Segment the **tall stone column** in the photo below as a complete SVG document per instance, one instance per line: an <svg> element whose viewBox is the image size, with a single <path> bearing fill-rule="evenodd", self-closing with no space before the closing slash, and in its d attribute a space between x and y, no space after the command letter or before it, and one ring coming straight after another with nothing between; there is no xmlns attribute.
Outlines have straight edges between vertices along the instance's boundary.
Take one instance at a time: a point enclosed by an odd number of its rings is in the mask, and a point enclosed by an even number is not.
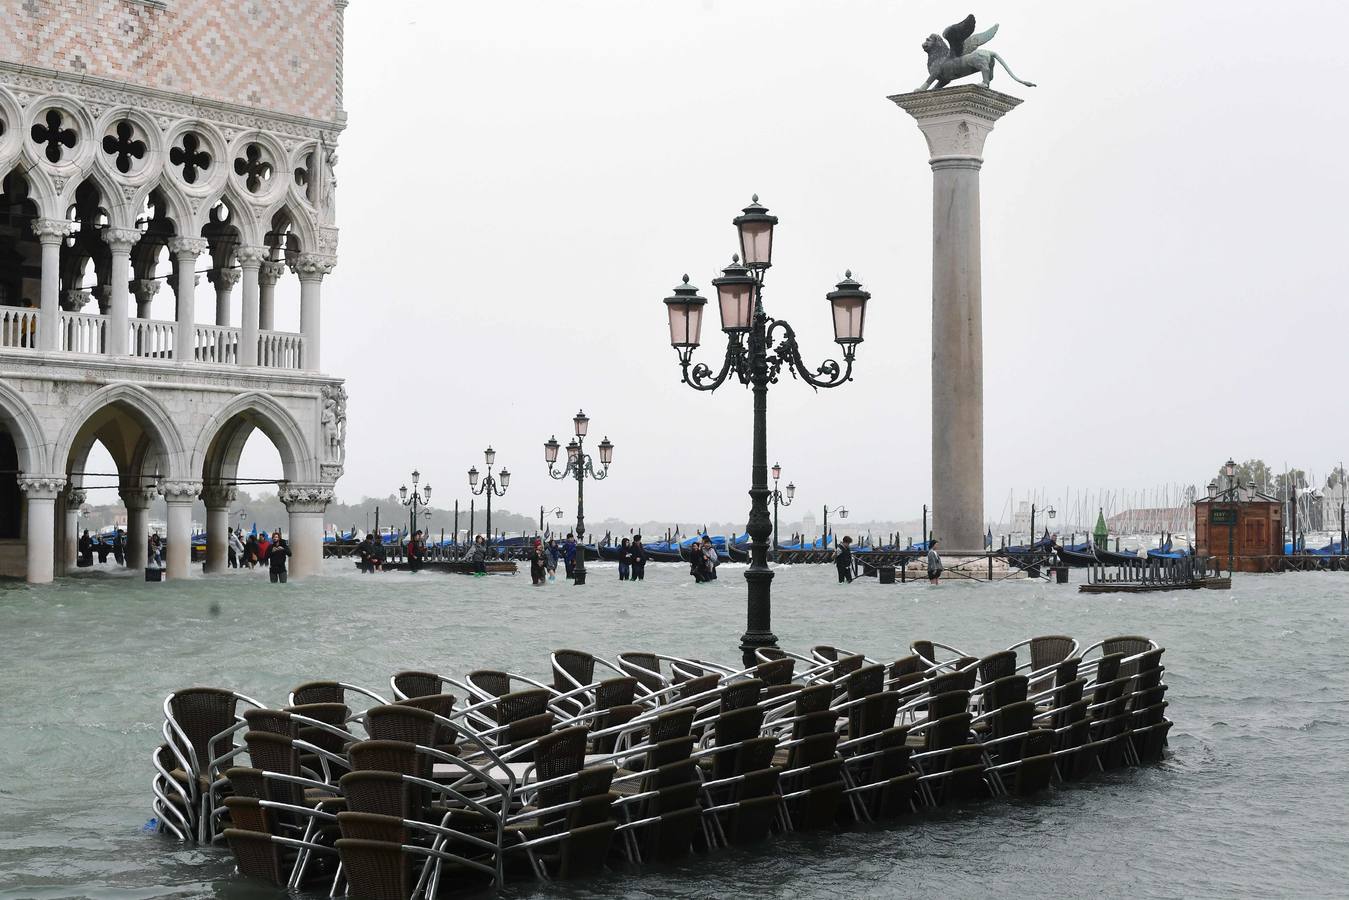
<svg viewBox="0 0 1349 900"><path fill-rule="evenodd" d="M103 229L102 236L110 248L111 260L109 289L110 293L106 345L108 354L121 356L128 354L129 338L129 325L130 251L142 235L136 228L107 228Z"/></svg>
<svg viewBox="0 0 1349 900"><path fill-rule="evenodd" d="M261 331L272 331L275 327L274 301L276 284L285 271L285 262L276 260L269 260L262 263L259 270L259 305L258 324Z"/></svg>
<svg viewBox="0 0 1349 900"><path fill-rule="evenodd" d="M206 485L202 493L207 515L206 524L207 537L205 567L207 573L223 572L227 569L228 557L229 516L230 505L237 499L237 490L231 486L220 484Z"/></svg>
<svg viewBox="0 0 1349 900"><path fill-rule="evenodd" d="M79 522L80 509L87 499L86 491L71 486L65 491L63 508L64 520L60 544L62 549L60 563L57 568L57 574L68 574L77 568L78 554Z"/></svg>
<svg viewBox="0 0 1349 900"><path fill-rule="evenodd" d="M289 570L295 577L300 578L318 574L321 568L323 541L323 517L327 507L334 497L332 486L325 484L286 484L279 490L279 497L289 512L289 533L285 536L289 542L292 553Z"/></svg>
<svg viewBox="0 0 1349 900"><path fill-rule="evenodd" d="M150 319L151 305L162 284L162 280L155 278L144 278L134 281L132 285L136 298L137 308L136 317L142 319Z"/></svg>
<svg viewBox="0 0 1349 900"><path fill-rule="evenodd" d="M1020 103L1020 99L975 84L930 91L901 94L888 98L914 117L928 144L933 175L932 478L933 532L951 550L979 550L984 545L982 320L979 176L985 139L997 120Z"/></svg>
<svg viewBox="0 0 1349 900"><path fill-rule="evenodd" d="M331 272L335 264L334 257L306 253L299 256L293 267L301 283L300 310L300 329L303 339L303 370L308 371L319 371L321 331L320 324L320 304L322 279Z"/></svg>
<svg viewBox="0 0 1349 900"><path fill-rule="evenodd" d="M167 502L167 525L166 574L170 580L188 577L191 563L191 521L193 505L202 488L201 482L185 481L160 482L158 490Z"/></svg>
<svg viewBox="0 0 1349 900"><path fill-rule="evenodd" d="M74 231L75 223L67 220L39 218L32 221L32 228L41 245L40 316L38 334L38 349L46 351L59 349L60 319L60 250L63 240Z"/></svg>
<svg viewBox="0 0 1349 900"><path fill-rule="evenodd" d="M172 238L168 245L177 265L176 277L176 318L174 352L174 362L190 362L194 360L195 350L195 290L196 278L195 267L197 258L208 249L208 242L201 238Z"/></svg>
<svg viewBox="0 0 1349 900"><path fill-rule="evenodd" d="M241 269L242 291L240 366L256 366L258 362L258 350L260 322L260 284L259 280L260 268L267 260L268 248L240 246L236 253Z"/></svg>
<svg viewBox="0 0 1349 900"><path fill-rule="evenodd" d="M216 300L215 325L222 327L229 327L231 321L230 310L230 301L233 288L239 282L241 275L240 270L231 268L214 268L208 274L208 280L215 286Z"/></svg>
<svg viewBox="0 0 1349 900"><path fill-rule="evenodd" d="M24 475L17 479L19 488L26 496L26 581L32 584L50 583L54 579L56 526L55 513L56 500L67 483L62 475Z"/></svg>
<svg viewBox="0 0 1349 900"><path fill-rule="evenodd" d="M127 511L127 520L125 554L127 568L137 571L145 569L148 562L148 538L149 508L157 492L152 489L121 490L120 496Z"/></svg>

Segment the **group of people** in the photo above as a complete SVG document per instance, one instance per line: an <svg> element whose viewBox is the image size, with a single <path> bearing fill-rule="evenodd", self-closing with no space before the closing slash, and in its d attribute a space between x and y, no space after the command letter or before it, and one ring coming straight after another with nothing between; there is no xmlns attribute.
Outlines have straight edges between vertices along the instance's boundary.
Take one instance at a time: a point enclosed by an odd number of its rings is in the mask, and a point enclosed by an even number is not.
<svg viewBox="0 0 1349 900"><path fill-rule="evenodd" d="M699 542L690 548L690 572L693 576L696 583L704 583L718 579L716 569L720 562L718 553L709 536L704 534Z"/></svg>
<svg viewBox="0 0 1349 900"><path fill-rule="evenodd" d="M268 535L265 531L261 533L251 533L245 538L241 529L231 529L228 538L228 567L233 568L248 568L266 567L271 583L287 583L287 561L292 552L279 529ZM153 555L154 543L158 538L157 533L151 537Z"/></svg>
<svg viewBox="0 0 1349 900"><path fill-rule="evenodd" d="M361 572L367 573L382 571L387 556L381 536L374 532L367 532L358 545L356 551L358 567ZM424 547L421 547L418 558L419 562L424 555ZM419 537L422 533L418 531L414 537Z"/></svg>
<svg viewBox="0 0 1349 900"><path fill-rule="evenodd" d="M121 529L115 529L111 541L99 543L97 547L87 528L77 540L77 566L82 568L92 566L94 562L94 555L97 551L100 564L105 563L110 552L113 556L115 561L118 565L123 565L125 561L125 536Z"/></svg>

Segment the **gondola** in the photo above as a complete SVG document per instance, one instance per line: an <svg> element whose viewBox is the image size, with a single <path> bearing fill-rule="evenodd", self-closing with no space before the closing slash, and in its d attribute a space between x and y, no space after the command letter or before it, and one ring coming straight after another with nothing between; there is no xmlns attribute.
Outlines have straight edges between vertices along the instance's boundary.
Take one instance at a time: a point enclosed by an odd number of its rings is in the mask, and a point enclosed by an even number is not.
<svg viewBox="0 0 1349 900"><path fill-rule="evenodd" d="M1135 564L1141 559L1136 553L1111 551L1097 547L1095 551L1095 555L1098 562L1107 566L1119 566Z"/></svg>
<svg viewBox="0 0 1349 900"><path fill-rule="evenodd" d="M1091 550L1090 545L1070 545L1057 548L1057 552L1060 560L1064 565L1075 568L1085 568L1098 563L1098 559L1095 553ZM1086 550L1073 549L1077 546L1086 546Z"/></svg>

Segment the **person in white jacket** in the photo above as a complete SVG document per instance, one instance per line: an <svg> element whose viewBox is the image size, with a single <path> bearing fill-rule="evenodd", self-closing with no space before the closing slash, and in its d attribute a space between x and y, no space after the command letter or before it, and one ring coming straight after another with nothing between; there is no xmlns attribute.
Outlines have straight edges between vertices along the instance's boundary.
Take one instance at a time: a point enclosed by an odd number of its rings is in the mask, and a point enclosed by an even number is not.
<svg viewBox="0 0 1349 900"><path fill-rule="evenodd" d="M243 545L239 537L237 529L230 529L228 540L228 568L239 568L239 561L243 558L244 550Z"/></svg>

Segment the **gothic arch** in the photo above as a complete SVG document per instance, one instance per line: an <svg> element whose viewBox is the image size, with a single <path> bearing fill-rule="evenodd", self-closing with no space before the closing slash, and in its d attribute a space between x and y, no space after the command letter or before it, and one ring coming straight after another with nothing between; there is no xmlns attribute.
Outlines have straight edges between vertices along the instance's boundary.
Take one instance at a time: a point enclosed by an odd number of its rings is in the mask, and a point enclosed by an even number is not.
<svg viewBox="0 0 1349 900"><path fill-rule="evenodd" d="M0 423L6 427L16 446L19 468L26 473L47 474L51 472L50 446L47 442L41 426L33 410L20 394L0 379Z"/></svg>
<svg viewBox="0 0 1349 900"><path fill-rule="evenodd" d="M176 236L191 236L196 233L191 228L194 217L186 197L167 174L162 175L140 188L130 206L133 211L141 209L150 194L156 191L164 198L166 217L173 223Z"/></svg>
<svg viewBox="0 0 1349 900"><path fill-rule="evenodd" d="M309 213L296 201L286 194L281 199L268 208L262 220L270 232L278 215L284 212L299 243L299 252L312 253L317 251L318 247L316 228Z"/></svg>
<svg viewBox="0 0 1349 900"><path fill-rule="evenodd" d="M127 383L118 383L106 386L87 397L69 419L56 445L53 461L58 468L68 467L77 453L81 463L96 436L108 444L103 427L112 412L122 413L139 426L139 433L126 434L127 440L120 449L108 448L116 460L120 456L132 466L132 470L120 474L125 476L146 473L147 467L158 462L160 478L180 479L189 477L183 466L186 454L180 432L172 417L147 388Z"/></svg>
<svg viewBox="0 0 1349 900"><path fill-rule="evenodd" d="M310 447L301 428L292 415L273 398L258 392L249 392L236 397L216 413L202 430L192 454L190 471L208 482L228 481L236 477L239 458L247 439L255 428L262 430L275 447L281 459L285 480L299 483L319 481L318 461L314 448Z"/></svg>

